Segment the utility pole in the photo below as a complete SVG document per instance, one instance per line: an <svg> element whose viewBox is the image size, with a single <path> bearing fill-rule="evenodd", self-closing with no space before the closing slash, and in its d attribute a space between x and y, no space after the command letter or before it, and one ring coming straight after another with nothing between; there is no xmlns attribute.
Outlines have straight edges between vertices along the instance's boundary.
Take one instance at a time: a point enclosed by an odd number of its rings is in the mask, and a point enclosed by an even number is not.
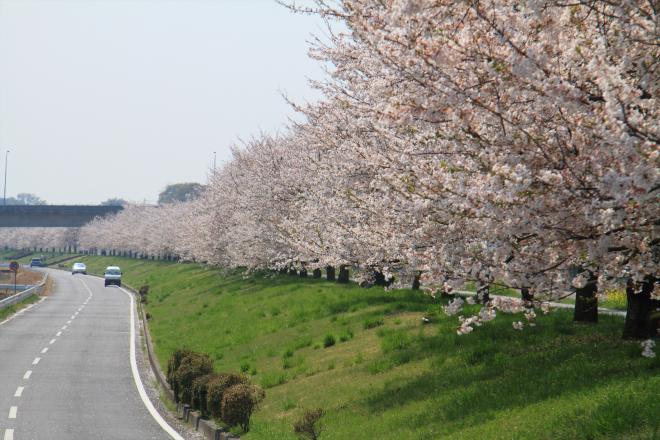
<svg viewBox="0 0 660 440"><path fill-rule="evenodd" d="M213 153L214 155L213 168L213 172L215 175L216 170L217 156L217 152L214 151Z"/></svg>
<svg viewBox="0 0 660 440"><path fill-rule="evenodd" d="M6 206L6 197L7 179L7 175L8 155L10 151L10 150L6 150L5 160L5 164L4 183L4 190L3 201L3 205Z"/></svg>

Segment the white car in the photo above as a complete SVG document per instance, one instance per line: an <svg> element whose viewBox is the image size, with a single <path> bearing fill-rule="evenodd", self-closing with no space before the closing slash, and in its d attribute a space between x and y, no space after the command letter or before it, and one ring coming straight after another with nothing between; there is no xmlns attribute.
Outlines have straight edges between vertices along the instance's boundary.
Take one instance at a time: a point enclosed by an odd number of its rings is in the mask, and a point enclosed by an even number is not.
<svg viewBox="0 0 660 440"><path fill-rule="evenodd" d="M78 262L73 264L72 271L72 275L78 274L82 274L86 275L87 273L87 269L85 264L83 263Z"/></svg>
<svg viewBox="0 0 660 440"><path fill-rule="evenodd" d="M122 274L120 268L116 266L108 266L106 269L104 274L105 284L106 287L113 284L121 287L121 278Z"/></svg>

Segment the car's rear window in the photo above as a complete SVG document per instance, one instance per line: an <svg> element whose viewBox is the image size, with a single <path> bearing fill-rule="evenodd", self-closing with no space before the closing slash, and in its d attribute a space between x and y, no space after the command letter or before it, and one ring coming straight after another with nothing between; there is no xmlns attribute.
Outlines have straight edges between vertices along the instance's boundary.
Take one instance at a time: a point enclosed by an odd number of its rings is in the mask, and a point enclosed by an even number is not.
<svg viewBox="0 0 660 440"><path fill-rule="evenodd" d="M115 269L111 269L106 271L106 274L113 275L120 275L121 273L120 271Z"/></svg>

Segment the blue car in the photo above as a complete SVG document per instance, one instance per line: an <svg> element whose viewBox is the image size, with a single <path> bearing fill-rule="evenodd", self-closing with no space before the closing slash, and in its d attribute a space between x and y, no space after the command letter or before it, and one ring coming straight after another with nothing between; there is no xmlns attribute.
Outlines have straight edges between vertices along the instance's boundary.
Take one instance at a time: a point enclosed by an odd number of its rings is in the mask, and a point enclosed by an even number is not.
<svg viewBox="0 0 660 440"><path fill-rule="evenodd" d="M30 263L30 267L44 267L46 266L41 259L42 258L32 258Z"/></svg>

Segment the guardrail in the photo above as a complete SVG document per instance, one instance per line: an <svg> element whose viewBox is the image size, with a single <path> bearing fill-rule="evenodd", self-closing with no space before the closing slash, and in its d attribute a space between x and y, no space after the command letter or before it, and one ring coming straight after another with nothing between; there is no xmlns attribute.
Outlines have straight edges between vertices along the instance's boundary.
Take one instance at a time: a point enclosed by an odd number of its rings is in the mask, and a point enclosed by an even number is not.
<svg viewBox="0 0 660 440"><path fill-rule="evenodd" d="M4 309L22 301L28 298L33 295L41 293L44 289L48 276L47 274L46 274L40 284L34 286L28 289L7 298L0 300L0 310Z"/></svg>

